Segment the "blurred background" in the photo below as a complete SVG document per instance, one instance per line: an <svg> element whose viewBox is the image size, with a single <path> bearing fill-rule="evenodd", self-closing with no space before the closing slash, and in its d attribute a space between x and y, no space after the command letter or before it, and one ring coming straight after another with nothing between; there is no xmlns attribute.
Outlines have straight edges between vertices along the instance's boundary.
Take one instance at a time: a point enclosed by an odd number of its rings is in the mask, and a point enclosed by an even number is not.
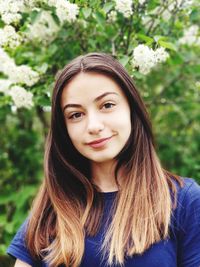
<svg viewBox="0 0 200 267"><path fill-rule="evenodd" d="M45 0L0 0L0 151L0 267L12 266L13 262L6 255L6 249L21 223L26 217L43 176L43 163L44 143L49 127L51 111L51 93L57 72L73 58L81 54L96 51L109 53L116 57L127 69L145 102L151 117L157 145L157 151L165 168L179 175L193 178L200 184L200 52L200 5L198 0L125 0L103 1L93 0L89 1Z"/></svg>

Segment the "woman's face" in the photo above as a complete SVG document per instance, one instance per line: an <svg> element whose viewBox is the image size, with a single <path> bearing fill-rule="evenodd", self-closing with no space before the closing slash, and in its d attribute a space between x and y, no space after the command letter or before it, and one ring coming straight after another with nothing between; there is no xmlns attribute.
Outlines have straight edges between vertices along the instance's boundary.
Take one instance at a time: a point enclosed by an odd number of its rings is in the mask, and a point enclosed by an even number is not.
<svg viewBox="0 0 200 267"><path fill-rule="evenodd" d="M68 133L75 148L85 157L94 162L102 163L112 161L118 154L121 151L129 137L131 132L130 108L127 100L123 92L117 83L113 80L105 75L93 72L88 73L81 73L74 77L64 88L61 97L61 105L63 112Z"/></svg>

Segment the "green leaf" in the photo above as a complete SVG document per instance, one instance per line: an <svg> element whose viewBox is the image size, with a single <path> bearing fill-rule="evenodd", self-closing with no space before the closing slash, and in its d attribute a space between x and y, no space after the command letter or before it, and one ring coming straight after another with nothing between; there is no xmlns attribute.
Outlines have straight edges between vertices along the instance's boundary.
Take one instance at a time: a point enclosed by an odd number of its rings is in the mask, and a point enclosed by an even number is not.
<svg viewBox="0 0 200 267"><path fill-rule="evenodd" d="M32 11L29 15L29 18L32 24L41 16L41 11L38 12L38 10L36 10Z"/></svg>
<svg viewBox="0 0 200 267"><path fill-rule="evenodd" d="M126 56L124 56L120 59L119 60L120 63L125 67L127 64L129 60L129 57L125 55Z"/></svg>
<svg viewBox="0 0 200 267"><path fill-rule="evenodd" d="M191 23L198 23L200 20L200 13L198 9L194 9L191 13L190 15L190 19Z"/></svg>
<svg viewBox="0 0 200 267"><path fill-rule="evenodd" d="M7 245L3 244L0 244L0 253L1 255L6 253Z"/></svg>
<svg viewBox="0 0 200 267"><path fill-rule="evenodd" d="M174 56L169 58L168 60L169 64L173 65L174 66L178 65L178 66L182 64L184 61L182 57L181 57L177 52Z"/></svg>
<svg viewBox="0 0 200 267"><path fill-rule="evenodd" d="M188 65L186 68L187 73L190 73L191 75L194 74L199 74L200 72L200 65Z"/></svg>
<svg viewBox="0 0 200 267"><path fill-rule="evenodd" d="M46 72L48 68L48 64L46 63L44 63L38 66L36 66L35 70L40 73L42 74L46 73Z"/></svg>
<svg viewBox="0 0 200 267"><path fill-rule="evenodd" d="M160 5L160 4L159 0L153 0L149 1L145 1L148 3L147 10L150 11L154 9L158 6Z"/></svg>
<svg viewBox="0 0 200 267"><path fill-rule="evenodd" d="M97 12L93 14L94 17L97 21L99 25L101 25L102 28L104 28L105 18L102 13L98 12Z"/></svg>
<svg viewBox="0 0 200 267"><path fill-rule="evenodd" d="M1 194L0 199L0 205L2 205L14 200L15 198L15 194L14 193L9 195L8 194L4 194L6 195Z"/></svg>
<svg viewBox="0 0 200 267"><path fill-rule="evenodd" d="M173 43L167 42L160 40L158 41L158 45L159 43L162 47L167 48L171 50L177 51L177 48Z"/></svg>
<svg viewBox="0 0 200 267"><path fill-rule="evenodd" d="M11 234L12 232L13 234L14 224L11 222L6 224L4 229L5 229L6 232Z"/></svg>
<svg viewBox="0 0 200 267"><path fill-rule="evenodd" d="M151 44L154 42L154 39L146 35L139 33L138 35L137 33L137 38L143 41L144 41L150 45Z"/></svg>
<svg viewBox="0 0 200 267"><path fill-rule="evenodd" d="M4 23L1 19L0 17L0 28L3 28L4 27Z"/></svg>
<svg viewBox="0 0 200 267"><path fill-rule="evenodd" d="M50 99L47 94L43 94L36 96L34 99L36 104L42 106L49 106L51 103Z"/></svg>
<svg viewBox="0 0 200 267"><path fill-rule="evenodd" d="M86 19L91 15L92 9L90 8L83 8L82 10L83 14Z"/></svg>
<svg viewBox="0 0 200 267"><path fill-rule="evenodd" d="M104 4L103 9L107 14L114 6L114 3L110 2L108 2Z"/></svg>
<svg viewBox="0 0 200 267"><path fill-rule="evenodd" d="M154 39L156 42L157 42L161 40L166 41L167 39L167 37L166 36L156 35L155 34Z"/></svg>
<svg viewBox="0 0 200 267"><path fill-rule="evenodd" d="M139 80L143 80L144 78L144 74L143 74L138 71L133 71L132 77L138 79Z"/></svg>

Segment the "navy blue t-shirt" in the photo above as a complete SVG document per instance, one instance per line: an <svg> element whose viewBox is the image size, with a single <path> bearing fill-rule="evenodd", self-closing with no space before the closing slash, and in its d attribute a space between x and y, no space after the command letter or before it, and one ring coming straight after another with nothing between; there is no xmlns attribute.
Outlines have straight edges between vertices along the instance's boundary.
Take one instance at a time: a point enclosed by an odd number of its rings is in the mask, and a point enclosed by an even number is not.
<svg viewBox="0 0 200 267"><path fill-rule="evenodd" d="M124 267L200 267L200 186L192 179L188 178L184 178L185 187L181 188L177 183L178 195L177 194L178 200L177 207L172 214L170 230L170 237L167 239L154 244L140 256L137 255L126 259ZM85 250L80 267L103 267L107 266L105 261L103 261L99 250L102 242L103 234L105 230L106 224L102 223L100 230L95 237L86 237L85 244ZM34 267L39 266L46 267L48 266L44 261L36 262L34 261L26 247L24 239L26 228L26 221L21 227L12 241L7 251L8 254L25 262ZM112 204L116 195L116 191L109 193L102 193L105 200L104 217L103 222L109 216L109 212L112 208ZM117 265L111 265L114 267L120 267Z"/></svg>

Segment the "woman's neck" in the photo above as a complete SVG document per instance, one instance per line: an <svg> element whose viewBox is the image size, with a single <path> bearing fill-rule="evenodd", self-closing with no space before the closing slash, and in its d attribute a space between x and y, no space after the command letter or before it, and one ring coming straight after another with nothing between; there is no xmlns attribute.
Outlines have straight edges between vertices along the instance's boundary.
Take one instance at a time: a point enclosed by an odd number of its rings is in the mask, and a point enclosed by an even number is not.
<svg viewBox="0 0 200 267"><path fill-rule="evenodd" d="M92 162L91 168L92 172L92 180L95 185L99 187L102 192L110 192L117 191L118 189L117 182L116 184L114 172L115 170L116 162L112 162L114 161L110 162L102 163Z"/></svg>

